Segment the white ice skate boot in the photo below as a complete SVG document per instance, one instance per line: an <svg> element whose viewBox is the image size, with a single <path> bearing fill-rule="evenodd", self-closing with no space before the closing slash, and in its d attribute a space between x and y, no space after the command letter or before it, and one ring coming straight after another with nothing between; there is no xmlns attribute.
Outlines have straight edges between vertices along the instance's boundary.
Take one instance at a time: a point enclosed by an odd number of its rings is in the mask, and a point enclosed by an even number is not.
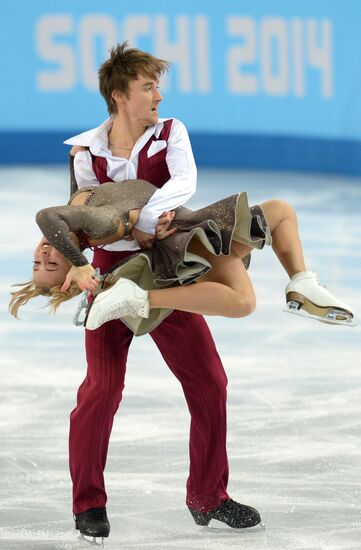
<svg viewBox="0 0 361 550"><path fill-rule="evenodd" d="M346 304L336 298L323 286L319 283L317 274L309 271L297 273L292 277L285 291L287 304L284 311L315 319L325 323L352 326L356 325L352 309Z"/></svg>
<svg viewBox="0 0 361 550"><path fill-rule="evenodd" d="M119 278L117 282L108 289L100 293L96 296L89 309L85 325L88 330L95 330L108 321L127 316L148 318L149 314L149 307L148 292L144 290L131 280L123 278Z"/></svg>

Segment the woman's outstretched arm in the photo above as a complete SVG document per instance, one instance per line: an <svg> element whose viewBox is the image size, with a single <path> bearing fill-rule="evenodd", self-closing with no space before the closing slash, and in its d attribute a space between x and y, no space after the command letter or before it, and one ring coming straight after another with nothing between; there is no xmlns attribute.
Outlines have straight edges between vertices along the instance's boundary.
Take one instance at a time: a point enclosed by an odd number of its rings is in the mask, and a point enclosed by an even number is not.
<svg viewBox="0 0 361 550"><path fill-rule="evenodd" d="M36 221L44 236L52 246L53 246L67 259L75 266L83 266L89 263L87 259L82 253L78 245L73 239L71 235L71 231L75 232L81 230L81 218L79 215L79 207L67 206L58 206L43 209L38 212L36 216Z"/></svg>

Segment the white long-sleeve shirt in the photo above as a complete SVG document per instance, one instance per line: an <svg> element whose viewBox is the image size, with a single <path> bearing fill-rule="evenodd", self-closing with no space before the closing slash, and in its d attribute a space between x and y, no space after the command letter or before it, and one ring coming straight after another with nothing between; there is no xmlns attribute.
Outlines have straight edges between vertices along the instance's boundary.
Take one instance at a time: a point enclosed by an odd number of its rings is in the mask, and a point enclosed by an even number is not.
<svg viewBox="0 0 361 550"><path fill-rule="evenodd" d="M172 210L185 204L194 193L196 189L197 171L187 130L182 122L174 118L167 143L161 140L153 142L147 153L149 157L167 146L166 161L171 178L160 188L153 195L141 211L136 227L145 232L154 234L158 218L165 211ZM100 185L93 170L91 154L105 158L107 162L107 174L111 180L118 181L137 178L138 162L139 153L153 134L158 138L163 127L163 121L168 119L160 119L156 125L148 128L135 144L129 159L113 156L108 147L108 135L112 127L113 122L112 118L108 118L101 126L75 136L65 141L65 144L88 147L89 150L79 152L75 155L74 166L76 180L79 188ZM106 246L106 250L139 250L138 241L129 241L121 240Z"/></svg>

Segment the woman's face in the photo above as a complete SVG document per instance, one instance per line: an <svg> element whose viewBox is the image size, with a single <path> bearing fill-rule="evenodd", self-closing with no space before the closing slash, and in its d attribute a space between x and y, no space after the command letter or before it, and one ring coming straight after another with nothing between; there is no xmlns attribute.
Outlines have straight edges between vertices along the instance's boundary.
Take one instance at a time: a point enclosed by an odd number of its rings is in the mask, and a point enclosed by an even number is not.
<svg viewBox="0 0 361 550"><path fill-rule="evenodd" d="M33 273L33 279L36 284L49 288L50 288L56 285L61 285L64 281L67 273L71 266L69 261L62 255L43 237L34 252Z"/></svg>

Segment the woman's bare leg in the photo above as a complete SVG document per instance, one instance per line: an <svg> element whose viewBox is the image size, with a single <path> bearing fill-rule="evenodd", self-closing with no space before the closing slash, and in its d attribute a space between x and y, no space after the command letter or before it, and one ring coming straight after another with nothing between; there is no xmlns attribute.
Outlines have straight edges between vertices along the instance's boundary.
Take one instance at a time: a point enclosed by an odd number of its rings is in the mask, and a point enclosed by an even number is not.
<svg viewBox="0 0 361 550"><path fill-rule="evenodd" d="M194 239L190 250L207 258L212 265L211 272L199 280L199 284L181 287L149 291L150 308L160 308L164 307L211 315L221 315L229 317L241 317L249 314L254 310L255 298L252 285L243 263L239 262L239 258L243 258L250 252L251 248L237 242L232 242L232 255L216 257L209 253L198 240ZM306 270L301 242L299 236L297 219L294 209L285 202L278 200L271 200L260 204L263 210L272 235L272 246L281 263L290 277L297 273Z"/></svg>
<svg viewBox="0 0 361 550"><path fill-rule="evenodd" d="M296 273L306 271L306 267L304 259L302 247L299 235L297 218L294 210L288 203L278 200L270 200L261 204L264 213L272 235L272 247L285 270L291 278ZM246 256L252 249L240 243L234 242L234 249L241 258Z"/></svg>
<svg viewBox="0 0 361 550"><path fill-rule="evenodd" d="M230 256L215 256L208 252L198 240L194 239L189 248L193 252L206 258L212 265L212 270L198 280L196 284L187 285L182 287L171 288L149 291L150 308L168 308L208 315L217 315L229 317L241 317L251 314L255 307L255 295L252 284L245 268L235 251L231 252Z"/></svg>
<svg viewBox="0 0 361 550"><path fill-rule="evenodd" d="M107 295L112 287L100 295L89 312L86 327L92 331L108 320L134 314L135 308L139 317L148 317L149 308L168 308L203 314L231 317L241 317L251 314L255 307L255 297L252 284L241 259L252 249L237 242L232 242L231 254L227 256L214 256L204 247L198 239L194 238L189 247L190 251L207 259L212 266L211 270L194 284L182 287L145 291L138 287L138 291L143 292L144 296L134 296L129 306L126 286L124 296L120 294L114 304L114 296ZM273 248L281 263L291 278L286 288L286 296L288 312L306 314L321 321L352 326L355 325L352 309L336 298L318 283L316 274L306 270L298 229L297 219L294 210L286 203L276 200L270 200L261 205L265 214L273 239ZM102 307L107 299L108 310L102 316ZM99 305L99 300L103 296L105 301ZM123 299L126 306L120 311ZM110 304L114 308L109 310Z"/></svg>
<svg viewBox="0 0 361 550"><path fill-rule="evenodd" d="M299 236L297 219L294 209L285 202L277 200L271 200L261 204L272 235L272 246L281 263L287 272L291 279L286 288L287 311L294 313L310 316L324 322L349 326L355 326L352 308L335 297L324 287L318 283L317 275L307 270L304 259L302 247ZM245 257L252 249L240 243L235 242L233 247L241 259Z"/></svg>
<svg viewBox="0 0 361 550"><path fill-rule="evenodd" d="M294 209L288 203L278 200L271 200L262 204L261 206L265 214L266 220L270 224L273 242L272 246L278 258L290 277L299 272L306 271L306 267L301 243L299 234L297 217Z"/></svg>

